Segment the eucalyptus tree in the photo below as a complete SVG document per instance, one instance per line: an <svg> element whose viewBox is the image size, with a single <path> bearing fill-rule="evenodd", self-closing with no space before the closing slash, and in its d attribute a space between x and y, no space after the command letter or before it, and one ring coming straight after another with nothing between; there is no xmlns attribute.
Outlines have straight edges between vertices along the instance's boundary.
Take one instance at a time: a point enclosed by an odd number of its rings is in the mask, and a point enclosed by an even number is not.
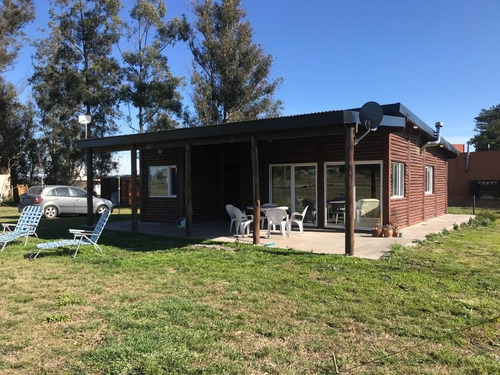
<svg viewBox="0 0 500 375"><path fill-rule="evenodd" d="M68 183L72 182L84 164L84 156L81 150L76 149L76 141L84 137L100 137L115 133L117 129L116 120L119 113L119 89L121 82L119 62L111 55L121 36L121 23L119 16L121 0L54 0L49 10L50 18L48 27L50 32L47 38L40 40L36 43L36 61L32 78L33 92L39 111L43 136L48 146L46 182ZM96 174L103 175L114 169L116 165L109 154L93 156L87 152L87 163L90 167L86 176L91 184L93 177L92 164L99 166ZM78 114L91 115L91 121L84 130L78 122Z"/></svg>
<svg viewBox="0 0 500 375"><path fill-rule="evenodd" d="M28 141L32 138L32 134L34 130L33 115L33 110L29 105L25 105L18 100L16 91L13 85L0 79L0 174L14 174L13 179L16 180L15 175L15 171L21 161Z"/></svg>
<svg viewBox="0 0 500 375"><path fill-rule="evenodd" d="M274 99L275 91L283 79L270 79L270 72L273 59L270 55L265 54L260 44L253 43L252 39L253 31L249 22L245 19L246 13L240 6L240 0L223 0L219 3L213 0L192 3L196 18L191 31L188 44L193 56L193 69L191 77L193 88L193 103L199 123L205 125L277 116L282 111L282 101Z"/></svg>
<svg viewBox="0 0 500 375"><path fill-rule="evenodd" d="M165 53L166 48L174 44L180 37L181 28L186 28L186 24L177 19L166 21L167 8L163 0L135 0L133 7L130 12L130 18L132 22L128 35L129 45L133 48L122 53L125 65L124 69L127 82L124 86L123 91L125 101L134 106L137 110L138 129L140 133L144 131L153 131L169 129L177 125L176 118L180 118L182 111L182 98L178 89L183 83L181 78L174 77L170 71Z"/></svg>
<svg viewBox="0 0 500 375"><path fill-rule="evenodd" d="M24 32L24 27L34 19L35 15L33 0L3 0L0 6L0 174L11 174L11 184L17 184L18 167L23 159L23 153L27 148L27 144L32 134L33 126L33 113L31 107L20 102L15 87L10 83L6 81L5 73L12 68L13 64L18 56L19 52L27 38Z"/></svg>
<svg viewBox="0 0 500 375"><path fill-rule="evenodd" d="M487 109L482 109L478 116L475 119L476 124L474 130L477 134L471 139L471 143L475 146L476 151L496 151L500 150L500 104Z"/></svg>
<svg viewBox="0 0 500 375"><path fill-rule="evenodd" d="M23 29L29 23L35 19L35 10L33 0L3 0L0 6L0 73L2 74L9 69L16 58L26 39Z"/></svg>

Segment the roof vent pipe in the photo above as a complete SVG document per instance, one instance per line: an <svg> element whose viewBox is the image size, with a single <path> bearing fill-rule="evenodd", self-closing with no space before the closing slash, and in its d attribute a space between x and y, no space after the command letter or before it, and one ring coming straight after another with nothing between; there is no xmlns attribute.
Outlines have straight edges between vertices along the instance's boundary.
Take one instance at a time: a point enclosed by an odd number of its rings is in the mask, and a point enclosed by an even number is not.
<svg viewBox="0 0 500 375"><path fill-rule="evenodd" d="M441 141L441 128L443 127L443 123L441 122L436 122L435 125L436 129L435 134L435 140L427 142L427 143L423 145L420 149L420 154L422 154L425 149L429 147L434 147L440 145Z"/></svg>
<svg viewBox="0 0 500 375"><path fill-rule="evenodd" d="M466 164L466 172L468 172L470 167L470 146L471 142L469 140L467 143L467 147Z"/></svg>

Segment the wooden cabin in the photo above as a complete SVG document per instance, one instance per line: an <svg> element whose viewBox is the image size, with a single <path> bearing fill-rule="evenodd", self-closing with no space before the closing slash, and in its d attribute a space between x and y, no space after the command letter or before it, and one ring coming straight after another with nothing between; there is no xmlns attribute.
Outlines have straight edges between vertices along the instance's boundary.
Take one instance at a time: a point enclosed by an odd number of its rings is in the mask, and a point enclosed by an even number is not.
<svg viewBox="0 0 500 375"><path fill-rule="evenodd" d="M354 221L356 229L368 230L379 222L383 224L395 220L403 227L445 214L447 210L447 160L458 155L458 150L440 136L440 132L430 127L400 103L382 105L384 116L382 122L376 131L368 131L359 121L359 109L326 112L167 131L84 140L77 142L80 148L90 147L94 152L104 152L130 150L133 161L138 150L140 157L140 219L149 222L174 222L181 217L191 215L193 223L228 220L225 204L231 204L244 210L254 204L256 196L263 203L270 202L288 207L291 212L301 211L308 206L304 227L341 229L345 225L346 147L349 128L354 128L355 136L359 141L354 148ZM132 164L132 180L137 172Z"/></svg>

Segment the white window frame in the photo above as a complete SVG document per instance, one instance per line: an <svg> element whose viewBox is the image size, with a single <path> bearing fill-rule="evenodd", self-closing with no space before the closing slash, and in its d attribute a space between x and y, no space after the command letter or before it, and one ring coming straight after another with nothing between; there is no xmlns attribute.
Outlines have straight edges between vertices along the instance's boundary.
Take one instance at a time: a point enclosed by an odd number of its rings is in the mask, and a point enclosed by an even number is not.
<svg viewBox="0 0 500 375"><path fill-rule="evenodd" d="M425 193L426 195L430 195L434 193L434 167L432 166L425 166Z"/></svg>
<svg viewBox="0 0 500 375"><path fill-rule="evenodd" d="M405 164L401 162L391 162L391 198L405 198Z"/></svg>
<svg viewBox="0 0 500 375"><path fill-rule="evenodd" d="M177 173L177 166L173 165L163 165L161 166L149 166L148 171L148 193L149 197L156 198L176 198L175 177ZM154 189L156 185L160 184L158 174L161 174L165 180L165 194L159 194L158 189Z"/></svg>

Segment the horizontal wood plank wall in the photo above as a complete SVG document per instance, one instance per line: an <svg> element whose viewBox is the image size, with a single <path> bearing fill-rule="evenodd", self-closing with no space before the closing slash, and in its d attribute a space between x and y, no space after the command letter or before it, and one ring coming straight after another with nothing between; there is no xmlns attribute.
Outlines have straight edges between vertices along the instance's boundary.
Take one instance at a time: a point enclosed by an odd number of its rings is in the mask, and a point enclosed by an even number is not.
<svg viewBox="0 0 500 375"><path fill-rule="evenodd" d="M394 219L402 226L412 225L445 214L447 207L447 188L446 184L447 178L447 161L444 152L438 147L427 148L421 156L420 147L426 142L418 132L407 127L404 132L390 135L391 159L388 163L401 162L405 164L405 198L391 198L389 206L389 217ZM434 170L434 193L425 195L425 166L432 166Z"/></svg>
<svg viewBox="0 0 500 375"><path fill-rule="evenodd" d="M240 180L237 184L239 187L241 197L239 202L223 202L222 206L225 206L226 203L230 203L245 211L247 206L253 205L253 184L251 152L251 142L233 143L222 146L222 157L221 162L223 168L227 166L237 166L240 171ZM263 156L259 149L259 160L260 182L261 186L264 176L262 161ZM223 186L226 181L222 180L221 192L223 190ZM225 214L225 208L223 207L223 217Z"/></svg>
<svg viewBox="0 0 500 375"><path fill-rule="evenodd" d="M223 198L221 194L222 169L221 164L223 150L221 146L198 146L192 148L192 194L193 216L193 222L202 222L223 220L223 213L224 205Z"/></svg>
<svg viewBox="0 0 500 375"><path fill-rule="evenodd" d="M389 134L382 129L367 135L355 148L355 161L384 160L384 177L390 180L384 182L384 205L388 220L391 215L402 225L411 225L426 219L446 213L446 197L447 163L443 152L438 148L428 148L422 156L418 150L425 141L415 130L406 128L403 133ZM224 167L237 165L240 169L240 209L253 204L251 157L251 142L241 142L222 145L192 146L192 178L193 222L214 221L227 219L225 210L224 193ZM141 194L143 198L142 220L173 222L183 215L183 185L184 147L172 149L163 149L161 154L156 150L143 150L143 160L140 173L144 178L141 188ZM259 170L261 203L267 202L269 194L269 164L317 163L317 207L324 207L324 185L323 176L324 162L345 162L345 135L270 141L259 141ZM148 193L148 167L154 165L176 165L178 174L177 184L178 198L149 198ZM391 161L400 161L406 165L405 198L399 199L390 199L391 184L390 179ZM425 165L434 166L434 194L425 196L424 187ZM323 226L323 219L318 211L318 225Z"/></svg>
<svg viewBox="0 0 500 375"><path fill-rule="evenodd" d="M410 196L408 209L409 215L408 225L413 225L424 220L424 208L425 206L423 201L424 197L425 175L424 164L425 166L424 160L425 154L420 156L420 145L424 144L424 141L420 135L414 131L410 135L409 156L410 154L409 161L411 179L409 183L408 192Z"/></svg>
<svg viewBox="0 0 500 375"><path fill-rule="evenodd" d="M142 203L141 220L145 221L160 222L173 222L181 216L181 212L182 206L181 201L183 196L181 192L182 187L181 178L178 178L183 175L181 170L183 165L184 151L183 147L174 149L162 149L161 155L157 149L151 150L143 150L142 153L143 160L140 173L142 177L141 195L143 198ZM149 166L163 166L166 165L177 165L177 179L176 183L177 198L171 198L149 197L148 185L149 171Z"/></svg>
<svg viewBox="0 0 500 375"><path fill-rule="evenodd" d="M412 202L412 210L416 213L421 209L422 203L418 204L418 200L414 199L416 191L414 183L418 180L415 170L419 167L413 163L418 163L418 160L410 162L409 148L411 151L411 144L408 135L400 134L391 134L389 137L390 148L389 175L389 180L391 180L392 172L392 162L404 163L405 169L405 196L402 198L390 198L388 206L389 210L384 217L384 225L393 219L397 221L400 225L404 227L409 225L410 220L408 212L409 202ZM392 180L389 184L389 198L392 194Z"/></svg>
<svg viewBox="0 0 500 375"><path fill-rule="evenodd" d="M434 167L434 189L433 194L424 195L425 209L424 221L444 214L447 208L447 162L443 160L439 157L440 149L438 148L428 148L425 152L425 165Z"/></svg>

